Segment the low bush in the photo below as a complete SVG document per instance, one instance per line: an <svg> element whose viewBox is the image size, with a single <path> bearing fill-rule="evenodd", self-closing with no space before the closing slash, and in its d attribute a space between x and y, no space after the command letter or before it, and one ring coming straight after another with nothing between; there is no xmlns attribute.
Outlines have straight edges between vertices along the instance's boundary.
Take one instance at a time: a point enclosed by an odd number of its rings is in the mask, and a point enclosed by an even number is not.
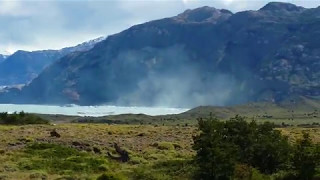
<svg viewBox="0 0 320 180"><path fill-rule="evenodd" d="M294 149L292 161L293 170L296 172L297 178L295 179L304 180L308 180L313 178L317 172L316 169L320 164L320 145L313 144L309 135L310 134L304 133L302 139L297 141L297 142Z"/></svg>
<svg viewBox="0 0 320 180"><path fill-rule="evenodd" d="M33 114L25 113L23 111L19 113L15 112L13 114L9 114L5 112L4 113L0 113L0 124L17 125L35 124L48 124L49 122L49 121L42 118Z"/></svg>
<svg viewBox="0 0 320 180"><path fill-rule="evenodd" d="M219 180L228 179L264 179L287 180L310 180L315 178L319 174L320 166L320 144L314 144L307 133L303 133L303 138L294 144L290 144L287 137L282 135L279 130L276 130L274 124L268 123L258 124L254 121L248 123L243 117L237 116L227 121L221 121L212 118L204 120L202 119L199 120L199 126L200 134L194 137L194 149L197 153L195 159L197 170L195 175L197 179L215 179Z"/></svg>

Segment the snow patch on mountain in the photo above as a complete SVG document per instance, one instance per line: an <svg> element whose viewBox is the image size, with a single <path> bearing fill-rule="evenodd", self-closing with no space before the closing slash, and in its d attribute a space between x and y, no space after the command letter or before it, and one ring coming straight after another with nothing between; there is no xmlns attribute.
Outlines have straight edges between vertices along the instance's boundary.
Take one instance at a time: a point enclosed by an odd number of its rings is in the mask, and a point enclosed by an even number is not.
<svg viewBox="0 0 320 180"><path fill-rule="evenodd" d="M59 51L63 51L62 52L66 51L70 52L85 51L92 49L96 44L106 39L106 37L100 37L98 38L84 42L75 46L71 47L64 48Z"/></svg>

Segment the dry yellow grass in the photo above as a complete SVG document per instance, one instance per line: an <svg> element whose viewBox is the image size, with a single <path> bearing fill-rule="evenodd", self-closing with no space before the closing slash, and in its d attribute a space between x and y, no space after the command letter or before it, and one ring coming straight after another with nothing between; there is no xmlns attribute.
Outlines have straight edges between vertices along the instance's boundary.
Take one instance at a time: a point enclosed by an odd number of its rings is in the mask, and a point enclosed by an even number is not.
<svg viewBox="0 0 320 180"><path fill-rule="evenodd" d="M302 138L303 132L305 132L309 133L312 140L316 143L320 143L320 127L316 128L311 128L293 127L289 127L287 128L280 128L281 132L285 135L288 136L291 142L295 142L297 140Z"/></svg>

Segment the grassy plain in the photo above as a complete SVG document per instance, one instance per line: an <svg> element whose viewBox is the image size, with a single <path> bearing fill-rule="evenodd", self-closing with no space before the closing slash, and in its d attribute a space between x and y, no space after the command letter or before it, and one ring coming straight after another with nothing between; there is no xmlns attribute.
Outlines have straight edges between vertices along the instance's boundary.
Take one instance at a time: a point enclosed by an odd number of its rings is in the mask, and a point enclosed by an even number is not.
<svg viewBox="0 0 320 180"><path fill-rule="evenodd" d="M277 124L279 130L293 142L302 137L303 132L308 132L314 142L320 143L320 100L300 97L298 99L285 101L279 104L265 103L252 103L244 105L228 107L217 107L207 106L199 107L178 115L154 116L127 114L123 115L100 117L99 118L55 115L38 115L56 124L13 126L15 125L0 125L0 180L59 179L95 179L106 172L107 179L134 179L161 180L190 179L194 170L192 159L195 153L192 149L193 141L193 136L198 134L196 118L205 118L211 116L215 116L222 120L226 120L238 114L247 117L248 121L254 120L260 123L267 121ZM116 156L117 154L113 146L114 142L129 152L130 162L124 163L111 159L107 156L108 152ZM51 137L49 133L54 130L60 134L61 138ZM270 177L261 176L260 179L271 180Z"/></svg>
<svg viewBox="0 0 320 180"><path fill-rule="evenodd" d="M192 136L198 133L196 126L170 126L148 125L119 125L97 124L82 124L69 123L65 124L49 125L0 126L0 169L0 179L81 179L95 179L100 175L104 173L108 173L123 179L190 179L192 172L191 159L194 154L192 147ZM306 131L310 133L313 141L320 142L320 127L308 128L294 127L278 128L293 141L302 136L302 132ZM113 145L114 141L129 152L131 158L129 162L124 163L109 159L106 152L116 155ZM60 138L50 137L50 133L54 128L61 136Z"/></svg>
<svg viewBox="0 0 320 180"><path fill-rule="evenodd" d="M159 176L163 175L162 179L168 179L170 173L160 171L173 171L163 166L170 163L174 166L186 166L194 153L191 148L192 142L192 135L197 133L195 127L156 126L144 125L116 125L94 124L59 124L55 126L49 125L4 126L0 126L0 165L0 179L56 179L61 178L68 179L94 179L101 174L105 172L120 174L125 177L133 177L133 174L139 175L145 168L153 169L157 172L151 175ZM127 163L122 163L112 160L107 157L107 152L117 155L114 151L113 145L114 141L129 152L131 160ZM171 172L176 174L171 174L169 178L189 176L183 170L180 172ZM61 136L61 138L50 137L50 133L54 128ZM94 150L100 149L101 153L95 153ZM150 168L154 166L159 166L156 168Z"/></svg>

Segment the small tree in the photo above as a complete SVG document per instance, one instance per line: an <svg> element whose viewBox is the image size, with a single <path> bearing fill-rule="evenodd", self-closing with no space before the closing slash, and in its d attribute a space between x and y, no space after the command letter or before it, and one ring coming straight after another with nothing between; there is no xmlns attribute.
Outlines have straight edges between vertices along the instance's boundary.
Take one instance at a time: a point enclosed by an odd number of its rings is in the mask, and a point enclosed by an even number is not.
<svg viewBox="0 0 320 180"><path fill-rule="evenodd" d="M227 142L223 136L224 127L224 123L220 122L216 119L211 119L207 120L199 119L199 128L201 132L199 136L194 137L194 144L193 148L196 150L197 154L195 161L198 167L198 170L196 175L196 179L211 180L220 180L229 179L233 175L236 157L235 156L236 149L234 145Z"/></svg>
<svg viewBox="0 0 320 180"><path fill-rule="evenodd" d="M254 121L247 123L243 117L237 116L225 122L214 119L205 120L201 119L199 121L199 126L200 134L194 138L194 145L193 147L197 153L195 160L198 166L197 179L230 179L233 175L235 165L240 164L247 165L258 169L262 172L269 174L271 174L281 169L285 169L288 164L291 151L290 145L287 138L281 135L280 131L274 129L274 125L270 123L258 124Z"/></svg>
<svg viewBox="0 0 320 180"><path fill-rule="evenodd" d="M277 171L282 169L286 169L289 163L291 148L287 137L282 135L280 131L274 129L274 124L270 123L263 123L265 124L258 125L252 134L254 134L253 140L250 148L251 152L248 154L249 164L254 167L258 168L262 172L267 174L271 174Z"/></svg>
<svg viewBox="0 0 320 180"><path fill-rule="evenodd" d="M293 155L293 161L292 159L293 164L293 168L297 173L298 179L305 180L311 180L315 174L316 172L316 167L320 162L320 158L319 145L314 145L308 133L304 133L303 135L303 139L297 141Z"/></svg>
<svg viewBox="0 0 320 180"><path fill-rule="evenodd" d="M254 131L257 125L254 121L252 123L248 124L245 120L245 118L237 115L233 118L232 118L228 121L225 122L225 126L224 130L225 136L226 136L228 141L236 145L237 147L237 159L238 161L243 163L244 164L249 164L249 160L248 155L252 152L251 148L255 137Z"/></svg>

